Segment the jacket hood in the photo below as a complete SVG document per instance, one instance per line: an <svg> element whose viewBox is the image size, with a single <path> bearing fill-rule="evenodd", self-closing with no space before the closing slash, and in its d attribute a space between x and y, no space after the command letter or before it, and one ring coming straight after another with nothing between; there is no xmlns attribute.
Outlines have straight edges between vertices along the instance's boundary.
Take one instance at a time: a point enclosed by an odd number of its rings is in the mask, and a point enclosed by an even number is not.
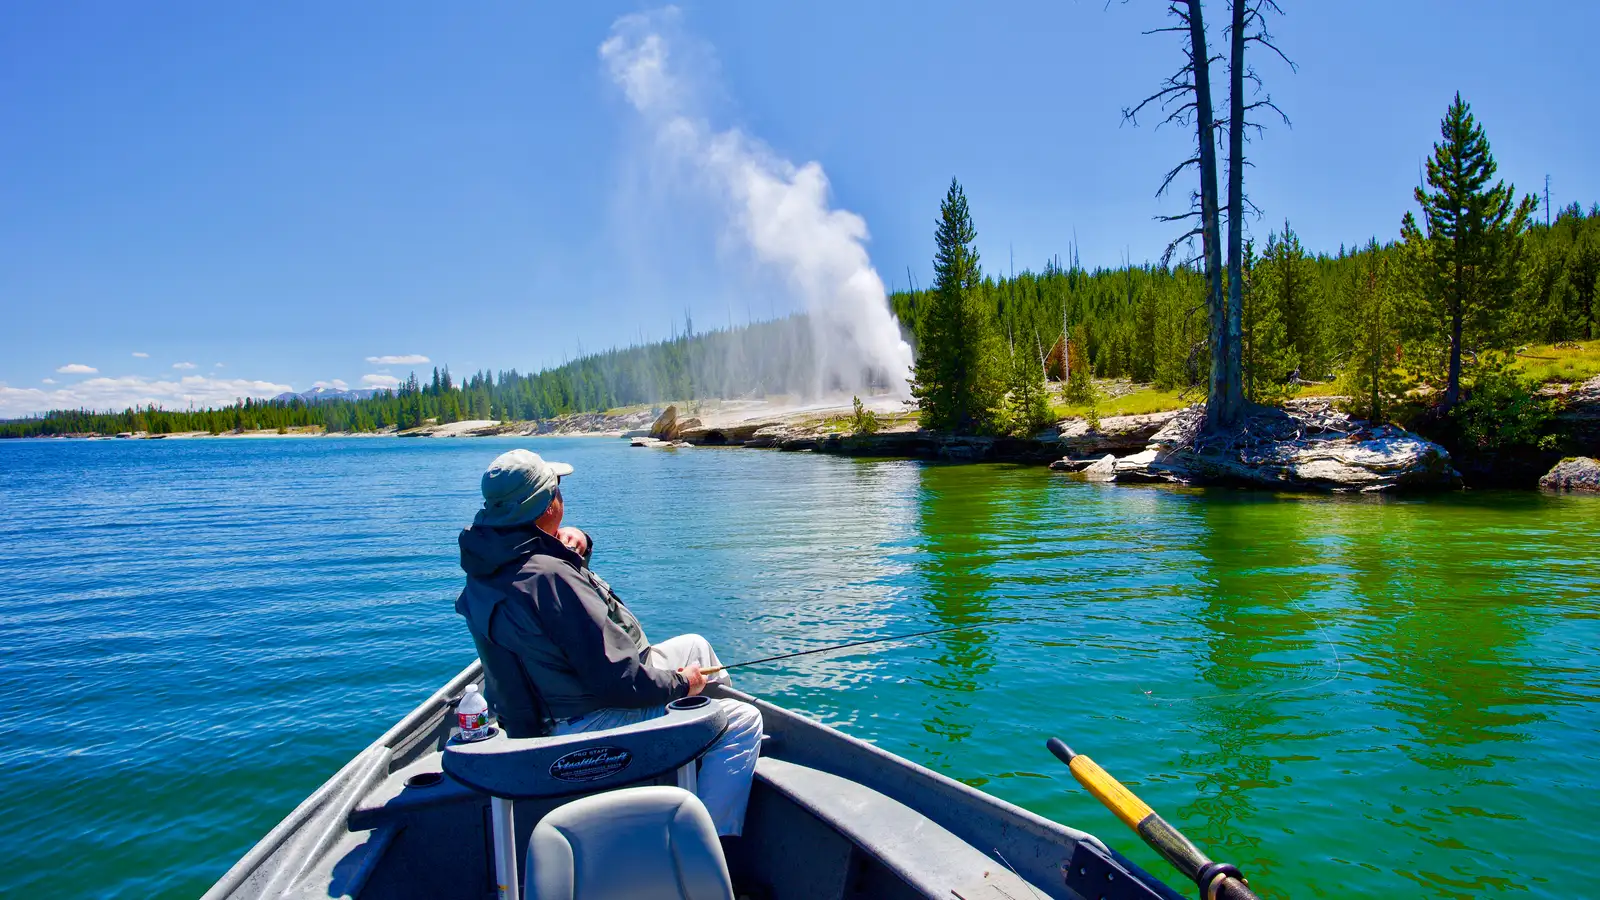
<svg viewBox="0 0 1600 900"><path fill-rule="evenodd" d="M523 559L544 549L545 542L560 545L535 527L503 529L480 525L474 525L461 531L458 541L460 552L460 566L468 576L487 577L509 564Z"/></svg>

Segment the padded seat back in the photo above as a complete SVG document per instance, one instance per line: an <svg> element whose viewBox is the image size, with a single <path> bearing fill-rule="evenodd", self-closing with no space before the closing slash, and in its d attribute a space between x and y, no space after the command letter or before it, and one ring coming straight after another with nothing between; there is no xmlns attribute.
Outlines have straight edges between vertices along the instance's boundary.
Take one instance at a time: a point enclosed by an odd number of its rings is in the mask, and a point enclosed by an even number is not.
<svg viewBox="0 0 1600 900"><path fill-rule="evenodd" d="M697 797L681 788L657 786L622 789L592 796L563 805L545 816L534 829L527 852L527 900L733 900L728 870L710 815Z"/></svg>
<svg viewBox="0 0 1600 900"><path fill-rule="evenodd" d="M442 769L457 781L490 796L518 800L568 796L608 790L654 779L698 759L727 727L727 715L721 705L702 695L668 703L665 715L624 727L537 738L511 738L500 732L485 740L465 744L453 737L445 747Z"/></svg>

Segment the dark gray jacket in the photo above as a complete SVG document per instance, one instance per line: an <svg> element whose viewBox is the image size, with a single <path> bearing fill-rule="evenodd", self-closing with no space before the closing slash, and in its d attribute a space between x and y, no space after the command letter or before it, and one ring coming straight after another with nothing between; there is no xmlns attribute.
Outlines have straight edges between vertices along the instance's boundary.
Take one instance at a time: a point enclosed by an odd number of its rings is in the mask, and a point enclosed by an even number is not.
<svg viewBox="0 0 1600 900"><path fill-rule="evenodd" d="M643 661L649 642L635 617L604 581L587 568L587 561L538 528L497 529L474 525L460 534L461 567L468 577L455 609L465 617L484 666L486 695L507 734L517 737L545 734L547 720L584 715L601 708L640 708L658 706L687 695L688 681L679 673L649 668Z"/></svg>

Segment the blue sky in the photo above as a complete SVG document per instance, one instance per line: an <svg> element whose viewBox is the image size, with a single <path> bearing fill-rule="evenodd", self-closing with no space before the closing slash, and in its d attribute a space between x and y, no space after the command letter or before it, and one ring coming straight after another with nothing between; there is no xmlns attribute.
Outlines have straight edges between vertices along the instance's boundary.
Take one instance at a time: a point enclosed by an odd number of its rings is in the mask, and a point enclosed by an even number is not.
<svg viewBox="0 0 1600 900"><path fill-rule="evenodd" d="M457 7L417 3L60 3L13 7L0 43L0 416L64 405L207 404L321 383L380 384L414 369L538 369L585 351L668 335L690 311L699 329L796 309L791 273L773 270L743 245L716 193L679 180L597 53L619 17L652 7L595 3L556 9L504 2ZM1161 174L1185 149L1182 131L1122 125L1119 111L1150 92L1179 59L1173 37L1139 34L1160 22L1160 3L810 3L681 3L672 48L697 113L715 130L737 129L784 161L819 163L831 184L831 204L865 219L871 262L890 286L928 281L936 205L952 175L965 183L987 268L1036 267L1077 241L1086 266L1155 259L1174 231L1151 217L1175 210L1183 197L1154 198ZM1300 72L1262 57L1257 62L1293 127L1275 124L1254 145L1248 189L1265 216L1250 226L1261 237L1287 217L1313 249L1394 236L1445 106L1459 88L1486 126L1504 177L1532 191L1550 174L1554 203L1600 201L1599 104L1585 60L1600 22L1600 4L1573 2L1287 2L1273 29Z"/></svg>

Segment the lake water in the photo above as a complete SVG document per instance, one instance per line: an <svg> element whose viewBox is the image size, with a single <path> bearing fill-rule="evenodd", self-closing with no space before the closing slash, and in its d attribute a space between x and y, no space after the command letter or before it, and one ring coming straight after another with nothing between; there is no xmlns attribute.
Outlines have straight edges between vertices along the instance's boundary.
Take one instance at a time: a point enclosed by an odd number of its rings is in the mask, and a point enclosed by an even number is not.
<svg viewBox="0 0 1600 900"><path fill-rule="evenodd" d="M569 519L597 537L596 568L637 610L653 638L698 630L730 661L883 634L970 623L981 630L742 671L736 684L1057 820L1095 832L1175 884L1178 879L1043 750L1052 734L1097 759L1215 856L1239 864L1265 897L1600 896L1592 843L1600 797L1600 500L1492 492L1393 500L1084 484L1034 467L933 465L740 450L645 451L607 439L421 440L374 439L0 442L0 888L5 896L195 897L320 782L473 658L471 644L451 605L459 585L454 536L475 510L478 473L501 450L523 445L578 466L564 487Z"/></svg>

